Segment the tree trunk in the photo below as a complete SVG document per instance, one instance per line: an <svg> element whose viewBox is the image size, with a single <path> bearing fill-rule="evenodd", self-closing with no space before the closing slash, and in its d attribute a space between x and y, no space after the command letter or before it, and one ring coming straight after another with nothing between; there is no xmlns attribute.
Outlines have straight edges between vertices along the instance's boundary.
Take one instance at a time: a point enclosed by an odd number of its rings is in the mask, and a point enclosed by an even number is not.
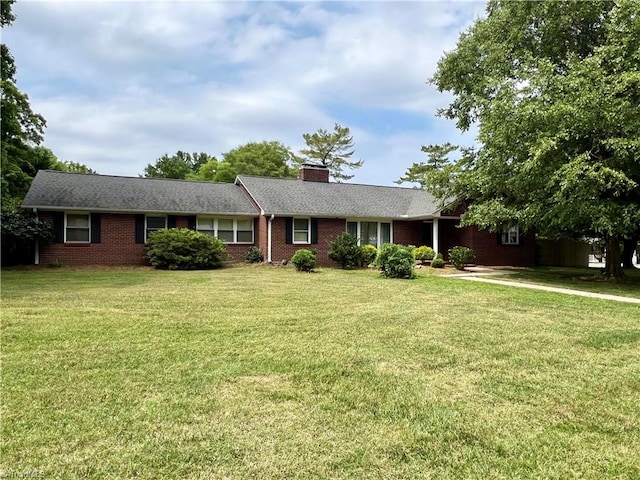
<svg viewBox="0 0 640 480"><path fill-rule="evenodd" d="M621 265L621 255L620 242L618 237L612 236L614 237L608 237L606 241L606 259L604 276L608 278L622 278L625 276Z"/></svg>
<svg viewBox="0 0 640 480"><path fill-rule="evenodd" d="M623 242L623 248L621 262L622 260L622 268L634 268L632 260L633 254L635 252L639 238L639 236L635 236L630 239L625 239Z"/></svg>

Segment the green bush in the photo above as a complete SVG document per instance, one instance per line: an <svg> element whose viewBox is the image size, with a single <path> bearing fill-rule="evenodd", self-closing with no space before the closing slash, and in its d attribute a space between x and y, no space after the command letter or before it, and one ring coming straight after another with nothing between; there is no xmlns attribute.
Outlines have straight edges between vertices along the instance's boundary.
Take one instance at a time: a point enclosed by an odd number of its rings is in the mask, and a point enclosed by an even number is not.
<svg viewBox="0 0 640 480"><path fill-rule="evenodd" d="M448 251L449 255L449 261L453 264L455 268L459 270L463 270L466 263L470 263L475 257L475 252L471 249L467 247L461 246L455 246Z"/></svg>
<svg viewBox="0 0 640 480"><path fill-rule="evenodd" d="M330 259L338 263L343 268L350 268L360 266L362 263L362 250L358 243L357 237L347 232L344 232L336 237L333 241L330 242L328 255Z"/></svg>
<svg viewBox="0 0 640 480"><path fill-rule="evenodd" d="M377 248L373 245L368 244L361 247L361 266L368 266L374 262L377 255Z"/></svg>
<svg viewBox="0 0 640 480"><path fill-rule="evenodd" d="M404 246L393 244L383 244L378 251L378 254L375 261L375 265L379 268L384 276L390 278L399 278L410 279L415 277L414 264L414 258L411 249Z"/></svg>
<svg viewBox="0 0 640 480"><path fill-rule="evenodd" d="M146 256L151 264L160 269L181 270L210 269L220 267L227 256L227 247L221 240L190 229L182 228L156 231L149 236Z"/></svg>
<svg viewBox="0 0 640 480"><path fill-rule="evenodd" d="M435 257L435 252L432 247L426 246L420 246L413 251L413 254L416 260L423 261L427 260L431 260Z"/></svg>
<svg viewBox="0 0 640 480"><path fill-rule="evenodd" d="M441 258L434 258L431 262L431 267L434 268L444 268L445 264L444 260Z"/></svg>
<svg viewBox="0 0 640 480"><path fill-rule="evenodd" d="M297 250L291 259L291 263L293 263L297 271L312 272L316 265L316 254L311 250L305 249Z"/></svg>
<svg viewBox="0 0 640 480"><path fill-rule="evenodd" d="M255 246L251 246L253 247L250 247L245 257L245 261L248 263L259 263L264 261L264 257L262 251L259 247Z"/></svg>

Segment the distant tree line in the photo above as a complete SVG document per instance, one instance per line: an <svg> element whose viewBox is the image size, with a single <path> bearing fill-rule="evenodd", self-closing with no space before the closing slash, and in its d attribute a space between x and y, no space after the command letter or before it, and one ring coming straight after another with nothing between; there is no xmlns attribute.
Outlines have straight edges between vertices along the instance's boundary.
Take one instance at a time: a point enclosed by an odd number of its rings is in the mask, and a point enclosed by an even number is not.
<svg viewBox="0 0 640 480"><path fill-rule="evenodd" d="M362 166L363 160L349 161L354 152L354 143L349 128L335 124L332 132L322 129L312 134L302 134L307 147L296 154L288 147L279 141L250 142L222 154L221 160L204 152L196 153L177 152L173 155L166 154L156 160L155 164L148 164L144 170L144 176L151 178L169 178L221 182L233 182L238 175L251 175L284 178L292 178L297 177L299 166L304 163L308 163L326 166L334 180L339 182L354 177L343 172L345 168L354 169Z"/></svg>

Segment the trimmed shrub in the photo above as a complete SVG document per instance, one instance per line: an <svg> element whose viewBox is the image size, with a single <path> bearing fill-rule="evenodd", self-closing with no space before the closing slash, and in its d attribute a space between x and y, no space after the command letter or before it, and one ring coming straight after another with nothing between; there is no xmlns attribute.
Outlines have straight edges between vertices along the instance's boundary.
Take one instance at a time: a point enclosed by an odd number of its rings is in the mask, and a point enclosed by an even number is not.
<svg viewBox="0 0 640 480"><path fill-rule="evenodd" d="M291 263L293 263L297 271L310 272L315 268L316 264L316 254L312 250L306 249L298 249L295 253L291 259Z"/></svg>
<svg viewBox="0 0 640 480"><path fill-rule="evenodd" d="M413 254L416 260L420 261L431 260L435 257L435 252L432 247L426 246L420 246L413 251Z"/></svg>
<svg viewBox="0 0 640 480"><path fill-rule="evenodd" d="M347 232L344 232L336 237L333 241L330 242L328 255L330 259L338 263L343 268L350 268L360 266L363 260L362 255L362 248L358 245L358 241L356 236Z"/></svg>
<svg viewBox="0 0 640 480"><path fill-rule="evenodd" d="M455 246L448 251L449 255L449 261L453 264L455 268L459 270L463 270L466 263L470 263L475 257L475 252L471 249L467 247L461 246Z"/></svg>
<svg viewBox="0 0 640 480"><path fill-rule="evenodd" d="M415 277L414 264L414 258L410 249L404 246L393 244L383 244L378 251L375 263L385 277L392 278L399 278L410 279Z"/></svg>
<svg viewBox="0 0 640 480"><path fill-rule="evenodd" d="M187 228L159 230L149 236L146 256L151 264L159 269L182 270L207 269L219 268L227 257L227 247L221 240Z"/></svg>
<svg viewBox="0 0 640 480"><path fill-rule="evenodd" d="M444 259L442 253L441 254L440 252L435 255L435 259L445 260Z"/></svg>
<svg viewBox="0 0 640 480"><path fill-rule="evenodd" d="M431 267L434 268L444 268L445 264L444 260L441 258L434 258L431 262Z"/></svg>
<svg viewBox="0 0 640 480"><path fill-rule="evenodd" d="M248 263L260 263L264 261L264 256L261 249L257 246L253 246L249 248L249 249L246 256L245 257L245 261Z"/></svg>
<svg viewBox="0 0 640 480"><path fill-rule="evenodd" d="M367 266L374 263L375 259L377 255L377 248L373 245L368 244L361 247L361 266Z"/></svg>

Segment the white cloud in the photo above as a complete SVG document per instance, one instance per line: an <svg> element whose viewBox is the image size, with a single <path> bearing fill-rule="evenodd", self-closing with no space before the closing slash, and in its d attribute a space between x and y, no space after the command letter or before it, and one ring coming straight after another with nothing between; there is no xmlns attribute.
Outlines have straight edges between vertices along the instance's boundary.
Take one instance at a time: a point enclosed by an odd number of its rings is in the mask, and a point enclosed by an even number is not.
<svg viewBox="0 0 640 480"><path fill-rule="evenodd" d="M17 2L13 8L19 19L2 35L17 60L19 87L29 94L33 108L47 118L46 145L62 159L85 163L102 173L136 175L161 155L179 150L204 151L216 155L249 141L279 140L296 149L302 147L302 133L331 127L335 121L352 128L358 155L366 161L353 181L388 184L399 177L412 162L423 160L420 145L458 139L453 123L434 119L435 109L446 104L446 98L425 83L443 52L454 47L459 34L484 9L481 3L393 2L305 3L241 2ZM378 120L372 123L372 111Z"/></svg>

